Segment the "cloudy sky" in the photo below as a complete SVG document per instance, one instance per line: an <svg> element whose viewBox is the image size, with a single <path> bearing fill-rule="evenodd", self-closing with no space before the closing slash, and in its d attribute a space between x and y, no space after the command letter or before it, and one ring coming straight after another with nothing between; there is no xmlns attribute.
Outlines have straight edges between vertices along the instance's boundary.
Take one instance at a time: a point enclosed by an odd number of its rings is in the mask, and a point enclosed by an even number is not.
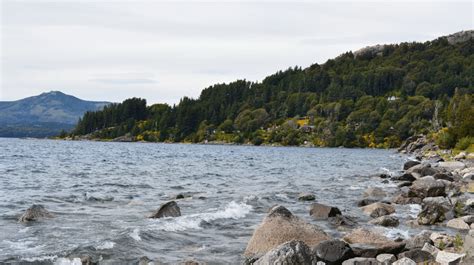
<svg viewBox="0 0 474 265"><path fill-rule="evenodd" d="M202 2L198 1L85 1L1 0L1 81L0 100L14 100L52 90L59 90L85 99L96 100L120 101L133 96L145 98L151 103L163 102L176 103L183 96L197 97L202 89L213 84L242 79L257 81L268 75L295 65L305 67L317 62L321 63L344 52L375 44L430 40L439 36L474 28L473 2L435 1L326 1L247 1L243 2L231 1Z"/></svg>

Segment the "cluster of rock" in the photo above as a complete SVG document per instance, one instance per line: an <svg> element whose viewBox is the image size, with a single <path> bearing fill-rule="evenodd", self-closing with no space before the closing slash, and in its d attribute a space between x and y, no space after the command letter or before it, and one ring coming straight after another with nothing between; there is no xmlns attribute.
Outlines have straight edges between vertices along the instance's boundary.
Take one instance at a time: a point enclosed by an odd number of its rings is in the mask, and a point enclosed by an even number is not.
<svg viewBox="0 0 474 265"><path fill-rule="evenodd" d="M348 231L340 238L332 238L319 227L301 219L282 206L273 206L260 225L256 229L245 250L246 264L341 264L345 265L366 264L394 264L398 265L419 264L474 264L474 196L468 192L474 185L474 156L462 153L453 157L454 161L445 162L438 154L441 150L424 136L414 136L402 146L401 151L415 155L419 159L406 162L403 167L403 173L397 176L381 174L384 183L391 181L398 184L399 190L394 194L389 194L380 188L369 188L363 193L364 198L357 202L359 209L372 219L366 224L359 224L353 218L343 215L338 208L314 202L310 207L309 215L316 220L326 220L331 224ZM427 228L413 238L392 240L382 234L376 226L393 227L399 226L401 221L395 214L398 205L418 204L422 207L416 219L406 221L406 225ZM308 201L316 199L308 194L302 194L298 200ZM450 228L453 234L438 232L443 227Z"/></svg>

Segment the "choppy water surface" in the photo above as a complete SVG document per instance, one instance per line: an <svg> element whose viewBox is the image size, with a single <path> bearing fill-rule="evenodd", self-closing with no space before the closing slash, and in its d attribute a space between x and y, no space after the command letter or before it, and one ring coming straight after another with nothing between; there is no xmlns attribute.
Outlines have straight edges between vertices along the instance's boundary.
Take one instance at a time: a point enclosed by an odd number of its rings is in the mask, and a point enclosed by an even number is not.
<svg viewBox="0 0 474 265"><path fill-rule="evenodd" d="M310 192L316 195L317 201L337 206L345 213L366 221L354 202L361 197L364 189L370 186L380 186L393 190L394 184L382 184L381 179L367 176L376 173L399 170L405 158L391 150L299 148L128 143L78 142L39 140L0 139L0 262L54 262L57 257L85 254L102 259L103 263L112 264L133 262L144 256L166 263L176 263L192 258L214 264L235 264L243 261L242 254L254 229L261 221L269 207L279 203L310 222L323 226L327 232L338 236L337 232L324 223L311 220L308 212L309 202L298 202L297 197L300 192ZM178 201L183 216L178 218L150 219L145 217L178 194L183 194L190 197ZM16 222L20 214L33 204L43 204L56 218L24 225ZM408 233L402 228L387 231L387 235Z"/></svg>

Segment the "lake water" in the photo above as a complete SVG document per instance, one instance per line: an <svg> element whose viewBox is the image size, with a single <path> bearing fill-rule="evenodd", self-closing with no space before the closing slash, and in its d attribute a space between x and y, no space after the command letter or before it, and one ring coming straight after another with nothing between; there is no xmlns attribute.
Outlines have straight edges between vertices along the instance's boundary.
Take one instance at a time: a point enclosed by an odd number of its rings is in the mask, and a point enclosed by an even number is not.
<svg viewBox="0 0 474 265"><path fill-rule="evenodd" d="M232 146L139 143L120 143L38 140L0 139L0 262L52 263L59 257L87 254L107 264L136 262L142 256L172 264L190 259L200 260L213 264L240 264L243 260L242 254L256 226L260 223L270 206L282 204L298 216L323 227L330 235L341 236L324 222L311 220L309 213L310 202L298 202L297 197L300 192L314 193L317 201L340 207L344 214L355 216L362 222L369 219L354 205L368 186L381 186L388 190L395 189L395 184L382 184L380 178L367 176L377 173L396 172L407 158L398 154L393 150ZM178 194L184 194L186 198L177 201L183 216L176 218L154 219L145 218L163 204ZM43 204L56 218L28 224L17 223L17 219L31 204ZM401 228L385 230L386 234L393 236L406 236L408 229ZM397 212L409 214L412 209L407 207Z"/></svg>

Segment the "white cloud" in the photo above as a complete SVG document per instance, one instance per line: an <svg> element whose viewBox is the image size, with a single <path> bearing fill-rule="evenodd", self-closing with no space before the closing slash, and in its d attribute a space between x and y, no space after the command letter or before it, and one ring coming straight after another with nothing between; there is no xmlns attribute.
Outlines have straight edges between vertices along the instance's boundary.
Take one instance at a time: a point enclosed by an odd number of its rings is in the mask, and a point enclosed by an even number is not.
<svg viewBox="0 0 474 265"><path fill-rule="evenodd" d="M299 2L245 1L206 2L194 1L165 2L145 1L7 1L2 1L2 87L0 91L0 100L12 100L51 90L59 90L86 99L117 101L134 96L146 98L150 103L159 102L176 103L183 95L197 97L202 89L215 83L232 81L237 79L258 80L273 72L297 65L304 67L316 62L321 63L344 52L379 43L389 43L418 40L423 41L462 30L473 29L472 2L380 2L349 1L325 2L303 1Z"/></svg>

